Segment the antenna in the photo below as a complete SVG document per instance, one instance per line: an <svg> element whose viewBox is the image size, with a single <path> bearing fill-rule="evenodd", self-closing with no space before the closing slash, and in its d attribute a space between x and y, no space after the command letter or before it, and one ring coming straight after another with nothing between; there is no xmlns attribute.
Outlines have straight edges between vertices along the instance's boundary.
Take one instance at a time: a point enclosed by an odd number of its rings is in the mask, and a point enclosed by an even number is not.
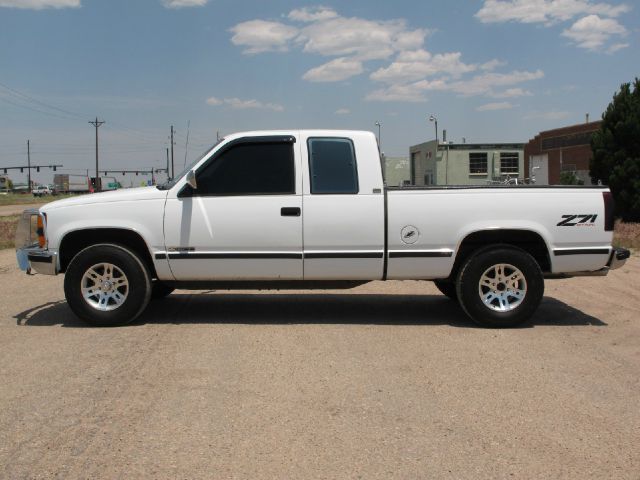
<svg viewBox="0 0 640 480"><path fill-rule="evenodd" d="M187 129L186 142L185 147L185 151L184 168L186 168L187 155L188 151L189 136L190 128L190 120L188 120Z"/></svg>

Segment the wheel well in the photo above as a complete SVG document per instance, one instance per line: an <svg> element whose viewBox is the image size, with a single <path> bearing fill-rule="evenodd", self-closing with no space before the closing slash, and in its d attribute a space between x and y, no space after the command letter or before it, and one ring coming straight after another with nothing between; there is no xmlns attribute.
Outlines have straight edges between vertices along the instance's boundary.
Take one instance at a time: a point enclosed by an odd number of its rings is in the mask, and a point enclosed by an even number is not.
<svg viewBox="0 0 640 480"><path fill-rule="evenodd" d="M545 242L541 236L535 232L524 230L488 230L471 233L463 240L459 248L450 278L455 278L459 269L463 264L473 253L482 248L490 246L503 245L509 245L517 247L529 253L536 261L543 272L551 272L551 263L549 255L549 251Z"/></svg>
<svg viewBox="0 0 640 480"><path fill-rule="evenodd" d="M103 243L108 243L117 244L126 247L139 256L140 260L144 262L148 267L153 278L157 277L152 259L148 248L142 237L137 233L131 230L123 229L99 228L97 229L89 229L74 231L67 234L63 237L59 250L60 266L61 272L65 272L67 267L76 254L82 250L92 245Z"/></svg>

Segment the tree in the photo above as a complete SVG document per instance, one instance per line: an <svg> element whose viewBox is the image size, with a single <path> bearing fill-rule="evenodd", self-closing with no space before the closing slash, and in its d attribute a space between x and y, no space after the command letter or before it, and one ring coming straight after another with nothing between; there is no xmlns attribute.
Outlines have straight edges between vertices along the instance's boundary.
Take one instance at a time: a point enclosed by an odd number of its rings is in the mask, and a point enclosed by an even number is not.
<svg viewBox="0 0 640 480"><path fill-rule="evenodd" d="M615 93L612 101L603 114L601 128L592 137L591 144L593 155L590 167L590 174L594 182L600 181L604 184L609 186L616 202L616 215L621 217L625 221L640 221L640 79L636 78L632 85L628 83L622 84L619 92Z"/></svg>
<svg viewBox="0 0 640 480"><path fill-rule="evenodd" d="M578 177L575 172L569 171L565 171L560 173L560 185L584 185L584 181L579 178Z"/></svg>

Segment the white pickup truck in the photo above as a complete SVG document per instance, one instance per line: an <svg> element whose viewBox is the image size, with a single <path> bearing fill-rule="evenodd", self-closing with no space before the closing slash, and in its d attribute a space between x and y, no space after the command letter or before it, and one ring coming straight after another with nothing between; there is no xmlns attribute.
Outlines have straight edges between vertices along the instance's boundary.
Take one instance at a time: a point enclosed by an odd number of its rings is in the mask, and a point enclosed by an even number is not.
<svg viewBox="0 0 640 480"><path fill-rule="evenodd" d="M96 194L52 202L36 210L25 210L16 233L17 260L23 270L47 274L65 273L64 288L68 304L77 316L94 325L123 325L141 314L151 299L169 295L173 289L285 289L350 288L373 280L432 279L443 293L457 302L477 324L495 327L515 326L531 317L543 297L544 279L583 275L603 275L625 263L630 251L612 248L613 208L611 195L606 187L544 187L526 186L386 188L384 184L377 141L372 133L356 131L302 130L235 133L220 141L175 179L163 185Z"/></svg>

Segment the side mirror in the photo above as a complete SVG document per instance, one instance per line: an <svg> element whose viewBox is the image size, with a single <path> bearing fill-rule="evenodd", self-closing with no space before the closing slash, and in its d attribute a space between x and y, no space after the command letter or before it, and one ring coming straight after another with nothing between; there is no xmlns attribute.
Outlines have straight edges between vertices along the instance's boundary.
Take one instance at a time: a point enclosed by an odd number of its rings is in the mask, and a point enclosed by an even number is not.
<svg viewBox="0 0 640 480"><path fill-rule="evenodd" d="M187 183L195 190L197 189L197 184L196 180L195 171L194 170L190 170L187 174L186 179Z"/></svg>

